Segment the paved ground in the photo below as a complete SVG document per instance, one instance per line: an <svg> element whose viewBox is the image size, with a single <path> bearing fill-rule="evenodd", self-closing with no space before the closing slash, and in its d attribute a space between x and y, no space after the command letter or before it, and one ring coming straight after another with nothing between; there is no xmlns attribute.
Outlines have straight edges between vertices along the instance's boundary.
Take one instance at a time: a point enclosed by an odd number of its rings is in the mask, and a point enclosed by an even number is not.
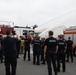
<svg viewBox="0 0 76 75"><path fill-rule="evenodd" d="M23 61L23 55L20 55L20 58L18 60L17 71L17 75L48 75L47 70L47 65L42 65L42 64L38 66L37 65L33 65L32 62L32 59L31 60L31 61L27 61L27 58L26 61ZM63 74L62 69L60 73L57 74L60 75L76 75L76 58L75 56L74 61L75 62L71 63L72 62L66 63L66 72L64 73ZM1 64L0 62L0 75L5 75L5 68L3 63ZM31 59L32 57L32 56L31 54ZM54 73L52 74L54 75Z"/></svg>

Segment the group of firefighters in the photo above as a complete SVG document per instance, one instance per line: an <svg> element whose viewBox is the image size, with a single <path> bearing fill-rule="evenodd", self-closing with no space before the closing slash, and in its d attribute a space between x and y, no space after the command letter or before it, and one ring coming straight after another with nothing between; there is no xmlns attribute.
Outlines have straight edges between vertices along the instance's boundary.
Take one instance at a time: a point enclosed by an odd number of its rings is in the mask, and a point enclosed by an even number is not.
<svg viewBox="0 0 76 75"><path fill-rule="evenodd" d="M35 65L40 65L40 61L42 61L42 64L46 64L44 63L47 62L48 74L48 75L52 75L52 68L51 64L52 62L53 66L55 74L55 75L59 74L57 73L60 72L60 65L62 62L62 69L64 73L66 70L66 63L65 63L66 61L69 62L69 56L71 56L71 62L73 62L73 54L72 52L73 42L69 36L68 39L69 40L65 40L63 35L59 35L58 38L54 38L53 35L53 31L49 31L48 34L48 38L44 39L46 38L41 38L41 40L39 36L37 36L33 39L29 39L29 38L26 34L25 37L20 37L21 39L16 42L17 54L17 58L19 57L19 53L24 53L23 59L25 62L26 58L26 54L28 51L28 61L31 61L30 52L30 45L32 46L33 50L33 65L37 64ZM5 46L2 46L2 42L3 44L2 40L4 39L2 35L0 35L0 59L2 64L3 60L3 53L4 55L3 49L5 48L1 48ZM17 74L12 74L15 75Z"/></svg>

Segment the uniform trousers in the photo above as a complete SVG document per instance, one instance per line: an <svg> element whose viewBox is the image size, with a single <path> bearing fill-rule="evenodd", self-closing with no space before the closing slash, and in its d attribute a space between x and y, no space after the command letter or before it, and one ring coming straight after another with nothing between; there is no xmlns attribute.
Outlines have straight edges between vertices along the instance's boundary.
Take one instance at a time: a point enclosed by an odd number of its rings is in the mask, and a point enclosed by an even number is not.
<svg viewBox="0 0 76 75"><path fill-rule="evenodd" d="M71 56L71 61L73 61L73 56L72 49L67 49L67 61L69 61L69 56Z"/></svg>
<svg viewBox="0 0 76 75"><path fill-rule="evenodd" d="M57 71L56 62L56 56L55 52L51 52L49 50L46 54L46 58L48 71L48 75L52 75L52 68L51 64L53 64L54 71L55 75L57 75Z"/></svg>
<svg viewBox="0 0 76 75"><path fill-rule="evenodd" d="M58 52L57 55L57 70L60 71L60 63L62 63L62 67L64 73L66 68L65 65L65 53L63 52Z"/></svg>
<svg viewBox="0 0 76 75"><path fill-rule="evenodd" d="M25 48L24 57L24 61L26 58L26 54L28 51L28 60L30 60L30 48Z"/></svg>
<svg viewBox="0 0 76 75"><path fill-rule="evenodd" d="M35 65L37 60L37 65L41 64L40 63L40 52L37 52L33 51L33 65L34 63Z"/></svg>
<svg viewBox="0 0 76 75"><path fill-rule="evenodd" d="M1 64L3 61L3 52L4 51L0 50L0 58Z"/></svg>
<svg viewBox="0 0 76 75"><path fill-rule="evenodd" d="M16 71L17 61L17 55L11 55L9 56L5 56L5 65L6 75L16 75Z"/></svg>

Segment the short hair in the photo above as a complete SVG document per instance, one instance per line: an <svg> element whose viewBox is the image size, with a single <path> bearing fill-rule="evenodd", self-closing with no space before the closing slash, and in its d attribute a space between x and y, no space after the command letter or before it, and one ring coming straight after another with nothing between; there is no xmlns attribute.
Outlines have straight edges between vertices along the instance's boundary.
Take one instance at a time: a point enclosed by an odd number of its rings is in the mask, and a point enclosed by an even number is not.
<svg viewBox="0 0 76 75"><path fill-rule="evenodd" d="M41 38L38 36L36 36L35 39L38 40Z"/></svg>
<svg viewBox="0 0 76 75"><path fill-rule="evenodd" d="M59 37L60 39L63 38L63 35L60 34Z"/></svg>
<svg viewBox="0 0 76 75"><path fill-rule="evenodd" d="M26 38L29 36L25 35Z"/></svg>
<svg viewBox="0 0 76 75"><path fill-rule="evenodd" d="M68 39L71 39L71 37L68 37Z"/></svg>
<svg viewBox="0 0 76 75"><path fill-rule="evenodd" d="M9 30L7 30L6 33L6 35L10 35L11 31Z"/></svg>
<svg viewBox="0 0 76 75"><path fill-rule="evenodd" d="M0 37L2 37L2 34L0 34Z"/></svg>
<svg viewBox="0 0 76 75"><path fill-rule="evenodd" d="M53 31L49 31L49 35L53 35Z"/></svg>

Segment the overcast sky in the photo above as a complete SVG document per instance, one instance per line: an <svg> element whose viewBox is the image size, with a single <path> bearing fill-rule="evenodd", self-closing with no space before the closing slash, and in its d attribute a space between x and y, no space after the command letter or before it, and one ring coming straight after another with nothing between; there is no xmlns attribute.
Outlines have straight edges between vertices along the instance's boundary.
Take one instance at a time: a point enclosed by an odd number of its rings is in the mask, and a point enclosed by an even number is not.
<svg viewBox="0 0 76 75"><path fill-rule="evenodd" d="M0 22L1 24L3 20L4 21L7 21L2 23L13 24L12 23L14 22L15 25L22 26L26 25L31 26L35 25L35 24L39 25L37 26L44 25L44 23L48 22L48 21L53 19L59 16L67 13L71 11L76 10L76 0L0 0Z"/></svg>

